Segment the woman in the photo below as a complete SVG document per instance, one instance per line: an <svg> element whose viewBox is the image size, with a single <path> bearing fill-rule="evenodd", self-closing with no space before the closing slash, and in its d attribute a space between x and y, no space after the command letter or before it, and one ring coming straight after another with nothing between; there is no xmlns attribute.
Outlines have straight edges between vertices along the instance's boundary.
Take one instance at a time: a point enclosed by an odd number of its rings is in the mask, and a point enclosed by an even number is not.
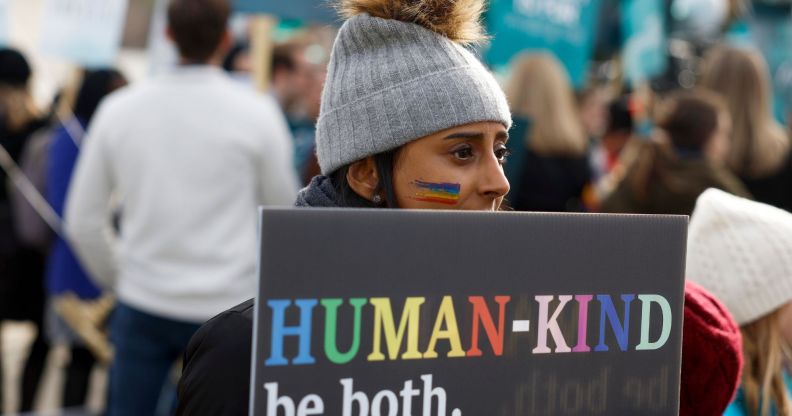
<svg viewBox="0 0 792 416"><path fill-rule="evenodd" d="M505 96L495 80L464 46L482 38L479 18L483 7L480 0L448 2L424 1L416 8L414 2L370 0L344 0L339 6L347 20L338 33L329 65L317 129L317 157L324 176L317 176L300 194L295 205L305 207L367 207L483 210L498 211L509 188L502 166L508 153L506 143L511 120ZM179 385L179 415L247 414L248 403L253 300L222 314L205 324L192 339L186 351L183 377Z"/></svg>
<svg viewBox="0 0 792 416"><path fill-rule="evenodd" d="M46 198L58 215L62 215L71 177L79 152L79 148L84 130L91 120L102 99L110 93L126 84L126 79L115 69L102 69L100 70L86 71L74 105L74 119L66 120L54 133L49 149L46 188ZM74 334L58 316L51 312L48 321L48 334L53 341L64 342L71 346L71 357L66 370L66 380L63 393L63 407L80 407L85 405L92 368L96 362L94 355L86 346L85 342ZM81 300L96 300L102 293L91 281L64 240L59 237L54 243L49 256L46 270L48 289L53 300L65 295L75 296Z"/></svg>
<svg viewBox="0 0 792 416"><path fill-rule="evenodd" d="M566 71L551 54L522 54L513 62L513 73L506 90L515 118L514 139L513 143L514 155L507 170L512 189L508 199L514 209L522 211L583 211L581 199L584 188L592 179L587 155L588 139L576 106L574 96Z"/></svg>
<svg viewBox="0 0 792 416"><path fill-rule="evenodd" d="M49 347L44 337L43 328L44 295L43 278L45 255L42 251L25 243L17 231L19 212L15 212L6 184L8 179L5 170L0 169L0 320L11 320L32 321L38 329L38 334L31 347L22 379L22 397L20 411L32 410L36 387L43 371ZM27 61L21 53L12 49L0 49L0 144L12 159L18 164L23 151L35 133L48 124L35 107L30 93L29 82L32 71Z"/></svg>
<svg viewBox="0 0 792 416"><path fill-rule="evenodd" d="M750 415L792 415L790 396L792 384L788 371L790 346L792 342L792 256L792 239L792 214L774 207L740 198L717 190L707 190L698 200L689 228L687 259L687 273L689 278L718 296L734 317L742 333L744 361L741 387L725 414L729 416Z"/></svg>
<svg viewBox="0 0 792 416"><path fill-rule="evenodd" d="M792 159L790 138L781 125L773 119L771 108L771 89L767 65L761 55L756 51L724 46L720 46L711 51L706 58L702 86L724 95L732 120L731 148L727 160L729 168L742 179L756 200L792 211Z"/></svg>
<svg viewBox="0 0 792 416"><path fill-rule="evenodd" d="M749 193L741 182L725 168L724 163L727 155L731 125L729 114L721 99L712 93L703 91L677 93L667 98L665 114L659 117L657 125L668 140L661 143L652 142L644 144L637 158L627 171L625 176L613 192L602 203L601 211L615 213L670 214L690 215L700 194L709 188L718 188L739 196L749 197Z"/></svg>

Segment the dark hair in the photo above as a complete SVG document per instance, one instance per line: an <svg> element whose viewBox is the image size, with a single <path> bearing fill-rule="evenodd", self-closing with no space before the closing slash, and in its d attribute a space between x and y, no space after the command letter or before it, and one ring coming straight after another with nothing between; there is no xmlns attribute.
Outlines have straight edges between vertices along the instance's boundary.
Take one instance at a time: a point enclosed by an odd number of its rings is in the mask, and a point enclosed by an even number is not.
<svg viewBox="0 0 792 416"><path fill-rule="evenodd" d="M236 59L241 56L249 52L249 45L246 41L241 41L236 43L232 48L226 55L223 61L222 66L223 69L228 72L234 72L235 68L234 67Z"/></svg>
<svg viewBox="0 0 792 416"><path fill-rule="evenodd" d="M230 6L228 0L171 0L168 9L168 23L181 57L195 63L203 63L209 60L217 49L227 30L227 23L230 13Z"/></svg>
<svg viewBox="0 0 792 416"><path fill-rule="evenodd" d="M30 65L22 53L15 49L5 48L0 48L0 84L22 87L26 85L32 73Z"/></svg>
<svg viewBox="0 0 792 416"><path fill-rule="evenodd" d="M384 194L384 204L378 205L367 199L359 195L352 189L347 180L347 175L350 165L343 166L332 173L329 176L339 198L338 203L342 206L347 207L370 208L398 208L393 181L393 172L397 157L398 149L383 152L372 156L374 160L379 179L378 187L375 190L375 194Z"/></svg>
<svg viewBox="0 0 792 416"><path fill-rule="evenodd" d="M608 107L608 122L606 130L607 133L611 133L622 132L630 134L632 133L634 126L634 122L630 112L629 99L628 97L621 97L611 102Z"/></svg>
<svg viewBox="0 0 792 416"><path fill-rule="evenodd" d="M114 69L100 69L85 72L82 83L76 98L74 109L74 115L85 123L89 123L100 103L103 98L110 93L126 84L126 78L118 71Z"/></svg>
<svg viewBox="0 0 792 416"><path fill-rule="evenodd" d="M725 105L717 96L702 90L694 93L682 92L676 93L669 97L669 107L664 115L659 117L657 125L667 133L675 149L685 151L701 151L706 145L718 127L718 118L721 113L727 113Z"/></svg>
<svg viewBox="0 0 792 416"><path fill-rule="evenodd" d="M270 75L273 77L277 70L295 71L297 63L293 55L304 47L296 42L286 42L275 46L273 50Z"/></svg>

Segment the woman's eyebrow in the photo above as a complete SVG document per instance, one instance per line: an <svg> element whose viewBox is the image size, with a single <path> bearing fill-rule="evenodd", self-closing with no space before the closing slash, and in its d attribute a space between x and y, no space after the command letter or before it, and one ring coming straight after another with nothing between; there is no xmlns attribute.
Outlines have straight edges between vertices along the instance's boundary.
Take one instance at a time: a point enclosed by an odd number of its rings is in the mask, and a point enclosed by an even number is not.
<svg viewBox="0 0 792 416"><path fill-rule="evenodd" d="M481 139L485 138L483 133L473 132L458 132L445 137L443 140L454 139Z"/></svg>
<svg viewBox="0 0 792 416"><path fill-rule="evenodd" d="M447 136L443 138L443 140L456 139L482 139L486 136L482 133L478 132L457 132L459 133L454 133ZM498 140L508 140L509 136L507 132L497 132L495 139Z"/></svg>

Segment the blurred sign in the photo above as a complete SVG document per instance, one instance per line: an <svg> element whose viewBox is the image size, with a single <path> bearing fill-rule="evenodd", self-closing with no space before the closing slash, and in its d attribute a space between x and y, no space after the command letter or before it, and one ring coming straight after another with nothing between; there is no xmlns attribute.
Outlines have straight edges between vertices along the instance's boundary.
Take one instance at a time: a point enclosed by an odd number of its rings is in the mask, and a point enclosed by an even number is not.
<svg viewBox="0 0 792 416"><path fill-rule="evenodd" d="M681 358L684 264L687 218L680 216L585 215L520 213L442 212L399 210L263 209L260 218L260 281L255 320L251 415L451 415L643 415L678 415Z"/></svg>
<svg viewBox="0 0 792 416"><path fill-rule="evenodd" d="M43 32L41 39L43 52L72 60L81 65L89 67L112 65L119 51L127 7L127 0L44 0Z"/></svg>
<svg viewBox="0 0 792 416"><path fill-rule="evenodd" d="M592 53L596 26L600 4L600 0L493 0L490 4L490 10L487 16L488 33L494 38L486 57L488 62L496 68L506 66L514 55L527 50L545 50L554 53L565 66L575 87L580 87L585 83L588 64Z"/></svg>
<svg viewBox="0 0 792 416"><path fill-rule="evenodd" d="M4 46L8 44L10 32L10 21L9 16L10 0L0 0L0 46Z"/></svg>
<svg viewBox="0 0 792 416"><path fill-rule="evenodd" d="M631 83L635 83L648 80L655 76L662 74L667 68L667 39L665 31L664 0L625 0L622 2L623 22L624 50L623 54L626 77Z"/></svg>
<svg viewBox="0 0 792 416"><path fill-rule="evenodd" d="M315 0L234 0L234 9L236 12L249 13L257 13L270 14L281 18L302 20L323 23L339 23L337 15L329 1Z"/></svg>

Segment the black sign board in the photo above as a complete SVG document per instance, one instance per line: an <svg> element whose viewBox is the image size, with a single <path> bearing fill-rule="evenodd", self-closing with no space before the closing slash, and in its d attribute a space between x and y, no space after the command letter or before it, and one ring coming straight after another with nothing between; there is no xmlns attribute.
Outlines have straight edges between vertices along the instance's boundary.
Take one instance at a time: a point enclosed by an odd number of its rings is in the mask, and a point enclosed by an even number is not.
<svg viewBox="0 0 792 416"><path fill-rule="evenodd" d="M261 220L261 282L257 302L252 380L251 415L425 416L576 415L677 415L679 396L684 261L687 217L676 216L492 213L389 210L263 209Z"/></svg>

